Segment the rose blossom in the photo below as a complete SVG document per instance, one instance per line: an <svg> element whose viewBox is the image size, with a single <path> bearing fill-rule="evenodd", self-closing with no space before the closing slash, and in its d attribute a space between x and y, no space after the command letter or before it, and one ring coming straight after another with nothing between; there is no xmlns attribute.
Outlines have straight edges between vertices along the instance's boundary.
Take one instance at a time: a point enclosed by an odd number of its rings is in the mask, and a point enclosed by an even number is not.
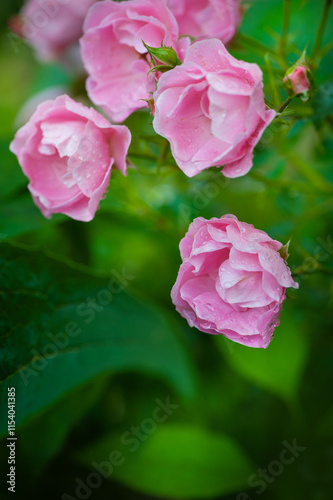
<svg viewBox="0 0 333 500"><path fill-rule="evenodd" d="M39 105L29 122L18 131L10 146L11 151L16 155L24 173L29 179L29 189L35 202L46 218L55 213L63 213L76 220L89 221L93 218L100 202L108 187L112 167L117 168L126 176L126 157L131 137L128 127L111 125L105 118L93 109L76 102L64 94L53 101L49 100Z"/></svg>
<svg viewBox="0 0 333 500"><path fill-rule="evenodd" d="M247 173L252 166L253 150L265 129L274 118L275 111L266 109L263 91L262 72L257 65L237 60L229 54L220 40L214 39L195 42L188 50L183 64L163 74L159 79L157 90L154 94L155 106L155 117L153 123L155 131L170 141L173 155L178 165L190 178L210 166L224 165L223 174L228 177L238 177Z"/></svg>
<svg viewBox="0 0 333 500"><path fill-rule="evenodd" d="M165 0L130 0L120 3L108 0L94 4L87 17L84 26L84 34L81 40L81 52L83 61L89 76L87 83L87 91L92 101L97 105L101 105L116 123L124 120L134 111L148 106L144 100L151 97L150 92L155 90L154 76L147 77L150 67L147 57L147 50L143 44L142 40L148 45L154 47L160 47L162 43L166 46L170 46L179 51L178 42L178 25L173 15L166 6Z"/></svg>
<svg viewBox="0 0 333 500"><path fill-rule="evenodd" d="M175 16L179 26L180 35L188 35L195 38L218 38L225 44L229 42L234 36L241 19L239 1L237 0L167 0L167 4L169 8Z"/></svg>
<svg viewBox="0 0 333 500"><path fill-rule="evenodd" d="M10 23L13 29L29 41L36 51L40 59L45 60L51 60L57 58L74 42L79 39L82 34L83 21L89 9L96 0L27 0L19 16L11 20Z"/></svg>
<svg viewBox="0 0 333 500"><path fill-rule="evenodd" d="M279 318L287 287L299 288L292 278L290 271L285 262L278 252L282 247L281 243L270 238L266 233L238 220L234 215L226 215L219 218L205 219L201 217L195 219L190 225L187 233L180 243L182 261L176 282L172 290L171 296L178 312L193 326L206 333L221 334L234 341L252 347L267 347L272 337L274 329L279 323Z"/></svg>

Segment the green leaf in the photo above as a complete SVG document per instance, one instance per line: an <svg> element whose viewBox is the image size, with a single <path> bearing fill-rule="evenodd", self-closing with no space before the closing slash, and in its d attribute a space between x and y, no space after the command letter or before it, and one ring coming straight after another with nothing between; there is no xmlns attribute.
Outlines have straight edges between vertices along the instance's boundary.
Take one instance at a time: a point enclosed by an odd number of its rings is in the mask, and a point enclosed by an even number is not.
<svg viewBox="0 0 333 500"><path fill-rule="evenodd" d="M33 418L19 430L20 450L25 460L30 472L30 476L34 477L39 476L50 460L56 456L61 450L71 430L86 414L98 401L106 387L108 382L108 378L102 377L80 388L64 398L50 409L42 414Z"/></svg>
<svg viewBox="0 0 333 500"><path fill-rule="evenodd" d="M233 493L247 487L247 479L254 469L252 464L238 444L232 439L225 435L212 433L198 427L179 424L160 424L152 435L146 437L146 441L140 442L138 438L128 437L128 431L120 436L111 435L104 438L98 443L80 453L78 460L88 465L108 461L111 451L117 449L122 455L122 461L113 469L112 478L134 489L149 495L172 499L207 498ZM135 450L135 440L137 445Z"/></svg>
<svg viewBox="0 0 333 500"><path fill-rule="evenodd" d="M216 340L231 367L251 382L267 390L280 397L289 404L296 398L304 367L307 359L308 349L308 340L304 323L298 322L286 302L280 318L281 324L275 331L275 336L267 349L260 349L250 348L230 341L221 336L217 337Z"/></svg>
<svg viewBox="0 0 333 500"><path fill-rule="evenodd" d="M0 140L0 151L1 171L0 194L0 198L1 200L6 196L15 194L18 190L26 188L28 181L18 164L16 158L9 150L8 145L11 141L13 137L11 136L4 140Z"/></svg>
<svg viewBox="0 0 333 500"><path fill-rule="evenodd" d="M333 114L333 80L326 82L318 87L318 91L315 95L313 101L313 107L315 111L313 118L314 122L318 127L323 119Z"/></svg>
<svg viewBox="0 0 333 500"><path fill-rule="evenodd" d="M0 375L3 382L0 387L0 403L6 405L8 387L16 387L16 405L17 425L50 406L74 389L103 373L139 370L159 377L172 384L181 397L191 398L195 392L192 368L186 352L175 334L175 325L170 323L161 309L128 295L125 290L133 277L127 276L126 269L112 270L109 279L100 278L81 272L47 257L40 252L26 252L3 243L0 249L1 309L4 313L0 321L1 331L5 332L1 339L0 364ZM6 422L3 415L0 425L0 435L6 432Z"/></svg>
<svg viewBox="0 0 333 500"><path fill-rule="evenodd" d="M17 197L13 200L9 202L0 204L0 234L4 236L1 239L9 238L27 233L35 230L39 230L47 226L54 225L65 220L65 216L58 214L54 215L51 219L46 219L41 213L34 203L28 191L25 195Z"/></svg>

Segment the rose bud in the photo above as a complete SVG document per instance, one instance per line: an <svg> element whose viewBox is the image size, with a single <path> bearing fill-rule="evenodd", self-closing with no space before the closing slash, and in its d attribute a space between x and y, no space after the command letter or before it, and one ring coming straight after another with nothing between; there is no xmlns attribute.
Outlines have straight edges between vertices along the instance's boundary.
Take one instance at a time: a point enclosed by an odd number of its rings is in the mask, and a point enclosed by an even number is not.
<svg viewBox="0 0 333 500"><path fill-rule="evenodd" d="M293 95L300 96L302 100L307 101L309 98L308 93L310 89L310 83L311 79L308 67L300 66L295 66L289 74L288 70L283 80L286 89L289 95Z"/></svg>
<svg viewBox="0 0 333 500"><path fill-rule="evenodd" d="M127 172L126 158L131 137L128 127L112 125L101 115L93 109L76 102L66 95L41 103L28 122L18 131L10 146L11 151L16 155L24 173L30 182L28 187L36 204L46 218L55 213L61 213L79 221L89 221L93 219L101 199L108 188L112 167L121 171L124 176Z"/></svg>
<svg viewBox="0 0 333 500"><path fill-rule="evenodd" d="M293 279L289 269L278 251L284 247L281 242L272 239L264 232L255 228L251 225L240 221L233 215L225 215L220 218L205 219L201 217L195 219L190 225L187 233L180 243L180 249L182 260L177 279L171 293L172 300L177 310L188 322L190 326L211 334L221 334L234 341L250 347L267 347L272 338L274 329L279 323L279 318L286 295L286 288L299 286Z"/></svg>
<svg viewBox="0 0 333 500"><path fill-rule="evenodd" d="M309 98L309 92L313 82L312 74L309 68L306 63L306 55L305 50L302 55L298 61L290 68L286 71L284 79L283 78L284 85L289 95L294 96L292 95L300 96L303 101L307 101Z"/></svg>
<svg viewBox="0 0 333 500"><path fill-rule="evenodd" d="M241 18L239 0L167 0L167 4L169 8L175 16L179 26L180 35L187 35L196 38L204 39L205 38L219 38L225 45L233 38L240 23Z"/></svg>
<svg viewBox="0 0 333 500"><path fill-rule="evenodd" d="M265 129L276 115L275 111L266 109L263 91L262 72L257 65L240 61L231 56L220 40L213 39L196 42L188 48L183 64L172 69L161 76L158 82L157 90L154 94L155 114L153 125L156 132L169 140L174 158L177 164L187 176L192 177L208 167L224 165L222 173L227 177L238 177L246 174L252 167L253 150Z"/></svg>

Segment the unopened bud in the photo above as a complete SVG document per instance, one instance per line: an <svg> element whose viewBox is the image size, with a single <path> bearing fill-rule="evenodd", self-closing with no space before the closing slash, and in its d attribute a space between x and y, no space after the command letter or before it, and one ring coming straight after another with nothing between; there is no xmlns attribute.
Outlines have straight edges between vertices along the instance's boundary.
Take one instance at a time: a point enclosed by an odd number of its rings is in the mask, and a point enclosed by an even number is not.
<svg viewBox="0 0 333 500"><path fill-rule="evenodd" d="M293 95L300 96L303 101L307 101L309 98L309 93L312 83L312 75L310 70L306 63L305 56L305 50L300 59L290 68L286 72L283 81L288 94Z"/></svg>
<svg viewBox="0 0 333 500"><path fill-rule="evenodd" d="M155 60L155 68L152 69L155 71L160 71L164 72L175 67L176 66L181 64L181 62L177 55L176 51L171 47L162 46L157 48L146 45L144 41L142 41L154 63Z"/></svg>

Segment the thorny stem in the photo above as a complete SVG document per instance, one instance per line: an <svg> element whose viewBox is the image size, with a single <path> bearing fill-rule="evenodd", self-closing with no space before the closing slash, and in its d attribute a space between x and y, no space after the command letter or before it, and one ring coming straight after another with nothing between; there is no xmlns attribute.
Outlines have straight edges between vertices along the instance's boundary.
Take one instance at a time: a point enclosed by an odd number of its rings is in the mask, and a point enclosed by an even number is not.
<svg viewBox="0 0 333 500"><path fill-rule="evenodd" d="M162 167L166 159L167 155L169 151L170 146L168 141L166 140L163 146L163 148L159 158L157 162L157 174L159 175L161 171L161 167Z"/></svg>
<svg viewBox="0 0 333 500"><path fill-rule="evenodd" d="M323 191L315 186L313 186L308 183L301 181L297 181L290 179L268 178L260 172L256 171L250 171L248 175L254 179L267 185L273 188L281 190L296 190L303 193L311 195L327 194L331 197L332 193L323 193Z"/></svg>
<svg viewBox="0 0 333 500"><path fill-rule="evenodd" d="M281 105L278 109L277 111L278 113L282 113L288 106L291 102L295 96L293 95L294 96L289 96Z"/></svg>
<svg viewBox="0 0 333 500"><path fill-rule="evenodd" d="M283 18L282 25L282 29L279 47L279 51L282 58L285 58L286 54L286 49L287 39L290 21L291 5L291 0L284 0Z"/></svg>
<svg viewBox="0 0 333 500"><path fill-rule="evenodd" d="M324 192L328 194L333 194L333 186L323 177L305 160L297 154L292 152L286 152L282 153L285 157L298 171L301 175L310 181L311 185Z"/></svg>
<svg viewBox="0 0 333 500"><path fill-rule="evenodd" d="M248 36L241 33L238 33L237 38L239 41L250 46L254 49L262 53L263 55L267 53L274 57L278 58L278 56L273 49L268 47L264 44L253 38Z"/></svg>
<svg viewBox="0 0 333 500"><path fill-rule="evenodd" d="M318 263L318 267L315 268L310 270L301 266L300 267L295 269L292 273L293 277L305 275L308 275L316 273L328 274L333 275L333 267L323 266L319 264Z"/></svg>
<svg viewBox="0 0 333 500"><path fill-rule="evenodd" d="M317 33L312 52L312 59L315 59L319 51L321 44L326 25L328 19L329 11L330 8L333 2L333 0L325 0L325 3Z"/></svg>
<svg viewBox="0 0 333 500"><path fill-rule="evenodd" d="M278 89L276 83L276 82L270 61L270 58L268 53L266 53L264 57L265 59L268 75L269 79L269 83L271 90L272 94L272 98L274 105L274 107L278 107L280 100Z"/></svg>

